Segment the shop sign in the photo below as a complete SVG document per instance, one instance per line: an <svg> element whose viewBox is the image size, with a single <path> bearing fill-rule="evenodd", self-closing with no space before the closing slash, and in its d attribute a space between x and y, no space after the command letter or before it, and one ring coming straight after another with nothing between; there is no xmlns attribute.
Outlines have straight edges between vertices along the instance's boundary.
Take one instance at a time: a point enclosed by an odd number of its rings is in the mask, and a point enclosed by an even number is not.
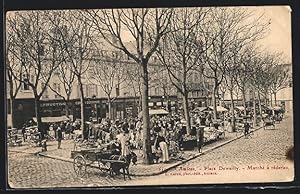
<svg viewBox="0 0 300 194"><path fill-rule="evenodd" d="M40 107L53 107L60 106L64 106L67 104L64 102L45 102L47 103L42 103L41 102Z"/></svg>
<svg viewBox="0 0 300 194"><path fill-rule="evenodd" d="M90 101L85 101L85 104L97 104L101 102L98 100L92 100ZM81 101L76 101L75 103L76 105L80 105L81 103Z"/></svg>

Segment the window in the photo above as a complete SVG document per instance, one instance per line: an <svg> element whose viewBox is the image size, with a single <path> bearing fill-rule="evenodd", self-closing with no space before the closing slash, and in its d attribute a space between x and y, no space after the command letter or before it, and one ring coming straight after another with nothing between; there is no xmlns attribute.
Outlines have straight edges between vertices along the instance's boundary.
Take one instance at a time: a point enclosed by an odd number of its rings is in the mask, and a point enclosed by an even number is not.
<svg viewBox="0 0 300 194"><path fill-rule="evenodd" d="M43 83L41 84L41 90L43 90L45 88L45 89L43 93L42 96L44 99L48 99L49 98L49 94L48 94L48 87L47 86L45 86L45 84ZM46 87L46 88L45 87Z"/></svg>
<svg viewBox="0 0 300 194"><path fill-rule="evenodd" d="M89 84L91 85L87 85L86 88L87 93L87 97L90 97L97 96L97 89L96 85L95 85Z"/></svg>
<svg viewBox="0 0 300 194"><path fill-rule="evenodd" d="M55 94L55 98L60 98L60 95L58 94L61 94L61 88L59 83L53 83L53 89L57 92Z"/></svg>
<svg viewBox="0 0 300 194"><path fill-rule="evenodd" d="M112 58L115 59L118 57L118 53L116 51L112 51Z"/></svg>
<svg viewBox="0 0 300 194"><path fill-rule="evenodd" d="M293 86L292 79L293 78L289 77L288 82L288 86L291 87Z"/></svg>
<svg viewBox="0 0 300 194"><path fill-rule="evenodd" d="M192 94L192 95L194 98L197 97L197 91L193 91Z"/></svg>
<svg viewBox="0 0 300 194"><path fill-rule="evenodd" d="M34 75L30 75L30 82L33 83L34 83L35 80L33 79L35 79Z"/></svg>
<svg viewBox="0 0 300 194"><path fill-rule="evenodd" d="M153 56L153 62L156 63L157 61L157 57L155 56Z"/></svg>
<svg viewBox="0 0 300 194"><path fill-rule="evenodd" d="M95 69L94 71L95 64L90 64L90 66L88 68L88 73L89 77L93 77L95 73Z"/></svg>
<svg viewBox="0 0 300 194"><path fill-rule="evenodd" d="M159 88L155 88L155 95L159 95Z"/></svg>
<svg viewBox="0 0 300 194"><path fill-rule="evenodd" d="M38 51L39 55L43 56L45 54L44 51L44 47L45 46L41 45L38 47Z"/></svg>
<svg viewBox="0 0 300 194"><path fill-rule="evenodd" d="M22 89L25 90L29 90L29 81L28 76L24 75L23 76L23 80Z"/></svg>
<svg viewBox="0 0 300 194"><path fill-rule="evenodd" d="M120 94L119 84L117 84L116 87L116 96L119 96Z"/></svg>
<svg viewBox="0 0 300 194"><path fill-rule="evenodd" d="M55 75L59 76L60 74L60 73L59 69L55 69L53 73Z"/></svg>

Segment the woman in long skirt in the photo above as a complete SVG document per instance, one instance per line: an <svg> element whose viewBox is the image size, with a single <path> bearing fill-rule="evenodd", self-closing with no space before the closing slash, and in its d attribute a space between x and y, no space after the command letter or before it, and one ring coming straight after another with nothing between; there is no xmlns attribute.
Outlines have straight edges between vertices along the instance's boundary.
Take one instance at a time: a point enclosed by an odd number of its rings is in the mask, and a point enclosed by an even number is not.
<svg viewBox="0 0 300 194"><path fill-rule="evenodd" d="M167 144L165 138L163 137L161 132L160 132L157 137L156 143L156 147L158 147L159 146L162 152L162 162L164 162L164 163L169 161L169 153Z"/></svg>

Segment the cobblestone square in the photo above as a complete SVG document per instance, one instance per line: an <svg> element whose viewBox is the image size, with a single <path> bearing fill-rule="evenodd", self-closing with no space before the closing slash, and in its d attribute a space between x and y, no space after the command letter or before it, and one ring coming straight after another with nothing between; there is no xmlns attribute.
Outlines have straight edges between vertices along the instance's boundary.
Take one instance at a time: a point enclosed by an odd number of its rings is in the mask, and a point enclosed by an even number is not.
<svg viewBox="0 0 300 194"><path fill-rule="evenodd" d="M260 179L273 182L280 181L289 181L293 180L293 163L286 159L286 153L287 149L293 146L293 134L292 115L288 115L280 124L277 124L275 130L269 130L259 129L255 138L244 139L243 137L198 157L160 175L144 177L138 176L132 176L132 180L128 180L124 181L122 176L118 176L113 178L95 168L88 168L88 176L84 178L78 178L74 172L72 163L34 155L33 153L29 153L13 151L8 151L8 175L9 185L13 188L37 188L60 187L102 187L144 185L185 184L217 183L228 182L226 183L245 182L259 182ZM262 167L267 168L268 165L272 170L261 169ZM246 167L246 170L241 169Z"/></svg>

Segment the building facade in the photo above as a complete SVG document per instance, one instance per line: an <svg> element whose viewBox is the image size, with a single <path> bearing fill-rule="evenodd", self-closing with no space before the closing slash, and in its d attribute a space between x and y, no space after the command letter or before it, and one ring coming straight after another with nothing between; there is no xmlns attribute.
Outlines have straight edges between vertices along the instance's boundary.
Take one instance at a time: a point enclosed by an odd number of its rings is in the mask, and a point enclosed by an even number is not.
<svg viewBox="0 0 300 194"><path fill-rule="evenodd" d="M108 116L108 96L104 86L110 87L111 110L113 119L127 117L131 116L135 118L141 110L140 106L141 92L141 79L138 74L139 69L136 63L126 55L114 50L102 50L99 57L99 52L93 54L93 58L97 57L102 59L106 63L117 63L121 69L121 74L125 74L126 79L122 80L118 80L120 75L116 75L113 68L108 72L114 73L111 82L100 83L95 77L96 67L100 65L87 60L85 65L89 68L81 75L81 80L83 84L83 90L86 101L85 109L87 117L92 117L97 120ZM70 83L71 87L67 88L63 78L71 77L71 71L67 70L62 73L62 69L59 68L54 71L50 80L40 99L41 102L40 107L42 117L53 117L65 115L67 111L75 119L80 118L80 93L79 82L76 78ZM167 71L159 62L154 55L149 62L149 107L154 109L159 108L163 108L169 111L179 111L182 107L182 97L175 87L171 84ZM11 119L11 107L9 91L7 92L8 125L14 122L14 127L18 123L23 123L35 116L34 105L34 95L29 85L23 82L17 94L13 109L15 115L13 121ZM201 106L207 103L209 93L201 86L203 79L199 73L195 72L191 78L189 98L190 100L190 107ZM69 99L66 103L67 93L71 89ZM34 75L28 75L29 79L35 80ZM38 90L42 90L45 85L41 84ZM61 64L62 67L69 64Z"/></svg>

